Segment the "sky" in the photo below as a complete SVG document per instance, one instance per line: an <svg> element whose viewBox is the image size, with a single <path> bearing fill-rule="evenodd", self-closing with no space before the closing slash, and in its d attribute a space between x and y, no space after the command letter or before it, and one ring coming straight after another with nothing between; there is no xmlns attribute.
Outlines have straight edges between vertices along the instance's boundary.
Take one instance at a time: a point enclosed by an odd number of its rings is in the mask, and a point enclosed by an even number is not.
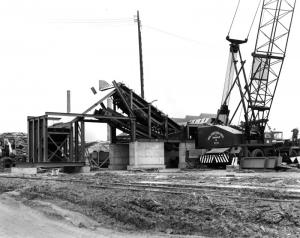
<svg viewBox="0 0 300 238"><path fill-rule="evenodd" d="M25 0L0 0L0 99L1 103L0 132L27 131L27 116L41 116L47 111L66 112L66 91L71 89L71 112L80 113L100 99L105 93L99 92L95 95L91 92L90 87L98 88L98 80L123 82L136 92L140 93L137 25L133 19L139 9L142 26L142 31L145 89L145 98L149 101L158 100L153 104L171 117L182 117L204 113L215 113L220 106L227 64L229 45L225 39L237 5L238 0L217 0L213 1L193 0L125 0ZM298 109L299 73L298 74L300 47L300 13L296 7L287 53L270 117L269 125L284 132L285 139L291 137L291 129L300 126L300 109ZM259 1L242 0L229 36L242 39L246 37L257 6ZM250 74L251 54L254 49L258 20L256 18L247 44L243 45L241 50L246 63L246 73ZM87 125L87 140L106 139L106 125Z"/></svg>

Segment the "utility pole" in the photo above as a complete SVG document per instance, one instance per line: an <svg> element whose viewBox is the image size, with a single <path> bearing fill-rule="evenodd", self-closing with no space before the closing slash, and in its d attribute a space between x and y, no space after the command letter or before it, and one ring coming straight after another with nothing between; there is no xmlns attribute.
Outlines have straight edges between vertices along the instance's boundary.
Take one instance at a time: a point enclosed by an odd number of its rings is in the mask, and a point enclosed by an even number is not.
<svg viewBox="0 0 300 238"><path fill-rule="evenodd" d="M141 96L144 100L144 82L143 67L143 63L142 50L142 46L141 29L141 22L139 16L139 11L137 11L137 20L136 18L138 29L138 34L139 50L139 57L140 69L140 73L141 89Z"/></svg>

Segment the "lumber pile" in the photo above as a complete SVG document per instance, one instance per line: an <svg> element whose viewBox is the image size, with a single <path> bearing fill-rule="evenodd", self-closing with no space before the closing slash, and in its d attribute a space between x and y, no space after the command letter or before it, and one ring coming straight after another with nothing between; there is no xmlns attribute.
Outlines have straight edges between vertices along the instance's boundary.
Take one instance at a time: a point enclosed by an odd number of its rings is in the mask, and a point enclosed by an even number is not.
<svg viewBox="0 0 300 238"><path fill-rule="evenodd" d="M6 132L8 133L4 133L0 134L0 140L2 140L5 138L9 140L12 145L13 151L15 153L16 157L27 157L27 148L28 144L27 139L27 134L22 132Z"/></svg>

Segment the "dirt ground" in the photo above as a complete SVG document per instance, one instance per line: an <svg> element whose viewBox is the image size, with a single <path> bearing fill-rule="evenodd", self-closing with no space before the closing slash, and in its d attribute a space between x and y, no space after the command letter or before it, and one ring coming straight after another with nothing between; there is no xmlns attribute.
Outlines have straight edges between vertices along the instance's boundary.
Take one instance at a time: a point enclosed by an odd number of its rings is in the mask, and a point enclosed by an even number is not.
<svg viewBox="0 0 300 238"><path fill-rule="evenodd" d="M183 237L187 235L205 237L300 237L300 172L254 172L243 173L220 171L197 171L167 172L163 173L153 172L103 171L87 174L60 174L58 178L71 179L69 182L15 179L0 177L0 237L27 237L9 234L12 227L29 227L38 235L29 237L40 237L42 233L49 237L57 231L56 237L165 237ZM92 187L88 184L79 184L71 181L73 179L92 182L92 184L138 182L142 184L167 184L191 186L204 186L204 189L175 194L149 191L135 191L123 189L108 189L96 187ZM36 177L55 178L47 174L40 174ZM26 234L26 228L22 228L19 234ZM209 186L221 186L220 190ZM11 221L5 218L11 216ZM16 216L19 212L23 216Z"/></svg>

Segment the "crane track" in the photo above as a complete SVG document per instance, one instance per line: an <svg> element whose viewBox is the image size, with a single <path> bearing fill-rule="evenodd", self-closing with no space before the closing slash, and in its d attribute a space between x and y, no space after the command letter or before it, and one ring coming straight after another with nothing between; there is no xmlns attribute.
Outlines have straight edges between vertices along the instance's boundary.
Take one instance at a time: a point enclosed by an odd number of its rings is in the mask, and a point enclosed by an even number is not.
<svg viewBox="0 0 300 238"><path fill-rule="evenodd" d="M300 187L296 187L299 191L286 195L284 199L264 197L258 197L253 195L245 196L236 196L232 195L232 191L241 189L250 191L254 191L254 188L254 187L244 186L230 187L227 185L223 186L209 185L190 185L161 183L147 182L149 183L133 182L124 183L116 182L101 182L93 180L86 180L86 181L75 179L48 178L42 177L35 177L13 176L0 176L0 178L18 179L31 180L38 180L54 182L71 183L76 183L80 184L96 189L106 189L127 190L139 192L146 192L165 193L169 194L201 196L201 195L209 199L209 197L223 197L230 198L236 200L246 200L246 201L250 198L253 200L257 200L275 202L298 202L300 199ZM259 187L258 185L255 189L261 189L269 191L278 191L278 187L275 189L265 189L268 187ZM284 189L283 192L287 192L286 191L285 187L280 187Z"/></svg>

